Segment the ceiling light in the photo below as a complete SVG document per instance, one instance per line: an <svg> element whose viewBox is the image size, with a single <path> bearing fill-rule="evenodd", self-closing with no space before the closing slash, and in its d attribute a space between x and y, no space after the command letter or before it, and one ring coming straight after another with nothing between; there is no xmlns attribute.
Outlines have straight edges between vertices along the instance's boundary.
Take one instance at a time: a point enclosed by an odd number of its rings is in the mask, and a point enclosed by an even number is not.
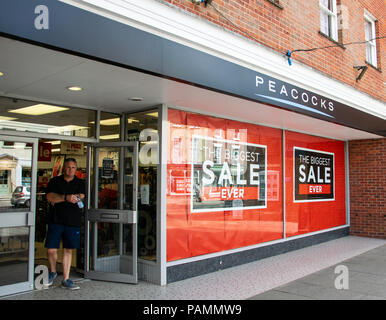
<svg viewBox="0 0 386 320"><path fill-rule="evenodd" d="M15 142L14 144L14 148L18 148L19 149L24 148L26 147L26 143L19 142Z"/></svg>
<svg viewBox="0 0 386 320"><path fill-rule="evenodd" d="M53 133L62 134L66 132L82 130L87 129L85 130L89 129L89 127L73 125L69 125L65 126L49 128L48 130L48 133Z"/></svg>
<svg viewBox="0 0 386 320"><path fill-rule="evenodd" d="M117 139L119 138L119 134L110 134L112 135L108 135L100 136L100 139L105 140Z"/></svg>
<svg viewBox="0 0 386 320"><path fill-rule="evenodd" d="M60 152L61 149L59 148L55 148L57 149L52 149L51 152Z"/></svg>
<svg viewBox="0 0 386 320"><path fill-rule="evenodd" d="M7 111L11 113L15 113L27 115L41 115L59 112L62 111L69 110L69 108L55 106L51 105L42 104L38 104L36 105Z"/></svg>
<svg viewBox="0 0 386 320"><path fill-rule="evenodd" d="M54 141L50 141L46 143L50 143L52 145L57 145L61 144L61 141L58 140Z"/></svg>
<svg viewBox="0 0 386 320"><path fill-rule="evenodd" d="M129 99L129 100L137 102L142 101L143 101L143 97L132 97L130 98Z"/></svg>
<svg viewBox="0 0 386 320"><path fill-rule="evenodd" d="M83 89L82 87L76 86L70 86L66 87L68 89L66 90L73 91L82 91Z"/></svg>
<svg viewBox="0 0 386 320"><path fill-rule="evenodd" d="M18 119L17 118L2 116L0 116L0 121L10 121Z"/></svg>
<svg viewBox="0 0 386 320"><path fill-rule="evenodd" d="M102 125L109 126L119 125L120 123L120 118L111 118L113 119L100 120L100 124ZM95 121L92 121L89 123L94 124L95 124Z"/></svg>
<svg viewBox="0 0 386 320"><path fill-rule="evenodd" d="M138 122L140 121L136 119L128 118L127 120L129 124L130 124L134 122Z"/></svg>
<svg viewBox="0 0 386 320"><path fill-rule="evenodd" d="M158 118L158 112L154 112L152 113L147 113L146 115Z"/></svg>

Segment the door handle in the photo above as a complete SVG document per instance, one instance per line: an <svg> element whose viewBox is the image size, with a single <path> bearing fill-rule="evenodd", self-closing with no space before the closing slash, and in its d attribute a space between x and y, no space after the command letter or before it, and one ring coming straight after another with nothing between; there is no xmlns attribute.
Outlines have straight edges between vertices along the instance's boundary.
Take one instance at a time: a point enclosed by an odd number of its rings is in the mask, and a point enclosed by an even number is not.
<svg viewBox="0 0 386 320"><path fill-rule="evenodd" d="M135 211L127 211L119 210L124 212L117 212L118 210L114 212L98 212L97 209L93 209L88 211L87 215L87 219L90 221L97 222L110 222L115 223L136 224L137 222L137 212Z"/></svg>
<svg viewBox="0 0 386 320"><path fill-rule="evenodd" d="M118 220L120 219L120 215L118 214L102 213L100 216L101 219L110 219L108 220L114 219L118 219Z"/></svg>

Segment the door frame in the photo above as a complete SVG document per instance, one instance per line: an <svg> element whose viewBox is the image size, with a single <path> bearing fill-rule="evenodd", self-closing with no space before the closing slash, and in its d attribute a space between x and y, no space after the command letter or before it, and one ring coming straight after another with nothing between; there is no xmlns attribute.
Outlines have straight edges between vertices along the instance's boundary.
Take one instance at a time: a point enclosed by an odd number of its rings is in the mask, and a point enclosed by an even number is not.
<svg viewBox="0 0 386 320"><path fill-rule="evenodd" d="M120 148L119 167L120 168L118 182L120 191L118 195L119 203L119 209L98 209L97 197L94 197L94 202L92 205L90 196L87 197L87 201L85 219L85 239L84 272L84 277L97 280L112 281L117 282L138 284L138 255L137 232L137 221L138 223L137 208L138 178L138 141L132 141L130 142L105 142L89 144L87 148L87 194L90 195L92 191L97 196L98 188L98 170L95 170L98 166L99 153L95 152L98 148L109 147L113 147ZM133 259L132 263L133 271L133 275L118 273L114 273L98 271L90 271L90 246L92 241L94 244L94 249L97 242L96 232L91 240L90 230L91 224L94 223L94 230L98 222L120 223L120 233L122 233L123 223L132 226ZM123 202L124 170L124 147L133 147L133 210L124 210L122 207ZM93 185L94 189L91 191L91 169L94 168ZM92 150L94 150L93 160L92 158Z"/></svg>
<svg viewBox="0 0 386 320"><path fill-rule="evenodd" d="M30 207L30 208L23 211L12 212L12 211L0 213L0 227L29 227L28 277L28 281L8 285L0 286L0 296L9 295L33 290L34 286L34 264L35 232L35 213L36 205L37 171L38 145L38 138L13 136L0 133L0 140L3 141L19 142L32 143L31 176Z"/></svg>

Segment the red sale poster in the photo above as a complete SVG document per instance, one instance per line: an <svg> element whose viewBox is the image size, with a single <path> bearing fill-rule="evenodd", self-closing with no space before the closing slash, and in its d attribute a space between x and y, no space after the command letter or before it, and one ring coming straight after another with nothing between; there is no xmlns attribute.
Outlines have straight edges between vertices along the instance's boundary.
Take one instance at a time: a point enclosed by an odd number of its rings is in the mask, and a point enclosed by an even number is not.
<svg viewBox="0 0 386 320"><path fill-rule="evenodd" d="M252 245L282 238L283 234L283 218L282 189L279 181L282 176L282 134L281 130L256 125L169 109L168 115L169 127L168 179L167 202L167 260L170 261Z"/></svg>

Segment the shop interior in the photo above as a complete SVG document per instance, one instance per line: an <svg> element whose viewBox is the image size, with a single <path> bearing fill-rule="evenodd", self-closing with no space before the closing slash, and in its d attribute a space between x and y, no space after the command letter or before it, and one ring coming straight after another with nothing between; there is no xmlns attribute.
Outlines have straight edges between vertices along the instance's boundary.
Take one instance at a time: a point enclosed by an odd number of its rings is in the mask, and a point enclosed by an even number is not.
<svg viewBox="0 0 386 320"><path fill-rule="evenodd" d="M36 265L48 265L46 248L44 247L47 227L49 206L46 199L46 188L51 178L62 174L64 159L75 158L78 165L76 177L87 180L88 149L92 144L86 140L95 136L96 111L51 105L19 99L0 97L0 130L19 130L23 127L26 134L42 136L43 130L48 131L50 138L38 138L38 157L37 166L34 259ZM30 207L31 170L32 144L1 141L2 154L0 160L0 192L2 196L1 210L24 211ZM157 163L143 163L139 157L138 166L138 259L156 262L156 228L157 182ZM139 149L147 144L157 146L153 138L158 136L158 108L123 116L119 114L100 112L99 142L112 142L121 141L121 125L125 126L125 141L138 141ZM98 182L98 208L117 208L118 173L119 167L118 158L119 152L101 151L97 162L100 178ZM28 261L28 232L22 237L6 242L11 237L2 237L0 249L0 263L5 264ZM118 234L115 229L116 225L105 223L98 223L98 258L114 254L118 247ZM82 273L84 269L85 255L85 222L81 227L81 248L73 251L72 270ZM101 174L103 163L108 158L113 163L111 175L107 177ZM20 194L24 189L23 202L12 203L12 195L20 189ZM62 250L58 250L58 271L61 272ZM41 105L46 111L38 116L33 114ZM151 132L150 137L140 138L141 132ZM14 175L21 175L21 179L14 180ZM46 113L51 106L52 112ZM126 123L121 123L123 118ZM16 116L15 110L19 110Z"/></svg>
<svg viewBox="0 0 386 320"><path fill-rule="evenodd" d="M47 161L38 161L38 173L36 211L35 246L35 265L48 264L47 256L44 244L49 206L46 199L46 188L50 178L61 174L64 160L68 157L75 158L78 165L76 176L82 179L87 179L87 143L72 141L39 139L39 151L50 150L51 156ZM157 167L155 163L145 164L139 161L138 176L138 258L149 261L156 261L156 224L157 184ZM98 208L117 209L118 171L118 156L116 152L101 152L99 155L98 166L99 173L102 169L102 159L111 159L114 164L112 176L100 178L98 187ZM150 129L157 133L158 111L158 109L127 115L127 141L138 141L141 130ZM100 238L98 252L98 257L112 255L117 248L117 233L112 224L106 223L98 223L98 234ZM107 119L105 114L105 119L101 119L101 141L119 140L119 117ZM84 225L81 226L82 231L81 248L73 252L72 267L74 271L82 272L84 267ZM61 264L61 250L58 250L58 263ZM142 146L150 141L140 141Z"/></svg>

